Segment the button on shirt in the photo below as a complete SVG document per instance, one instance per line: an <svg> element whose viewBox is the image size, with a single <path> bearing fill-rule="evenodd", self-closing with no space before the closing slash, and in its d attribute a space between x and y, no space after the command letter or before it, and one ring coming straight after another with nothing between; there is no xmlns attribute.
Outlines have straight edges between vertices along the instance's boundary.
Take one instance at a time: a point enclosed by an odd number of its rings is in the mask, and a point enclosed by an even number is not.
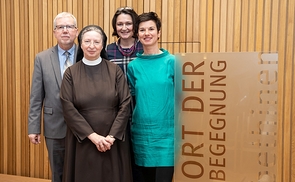
<svg viewBox="0 0 295 182"><path fill-rule="evenodd" d="M58 45L58 54L60 67L60 71L62 78L63 76L63 70L65 62L67 58L65 54L64 53L66 50L61 49ZM73 64L75 60L74 59L75 48L75 44L71 49L67 50L70 54L69 56L71 64L73 65Z"/></svg>

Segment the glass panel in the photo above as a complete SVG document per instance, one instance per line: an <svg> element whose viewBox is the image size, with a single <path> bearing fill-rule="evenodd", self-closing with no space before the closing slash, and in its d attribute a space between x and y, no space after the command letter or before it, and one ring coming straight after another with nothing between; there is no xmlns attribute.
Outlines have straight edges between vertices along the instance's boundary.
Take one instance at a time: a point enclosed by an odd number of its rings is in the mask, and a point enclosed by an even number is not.
<svg viewBox="0 0 295 182"><path fill-rule="evenodd" d="M276 177L277 153L277 125L278 53L268 53L248 52L246 53L201 53L181 54L177 55L178 59L175 78L176 86L176 99L175 114L176 122L175 138L175 168L174 181L179 182L214 182L218 181L237 182L274 182Z"/></svg>

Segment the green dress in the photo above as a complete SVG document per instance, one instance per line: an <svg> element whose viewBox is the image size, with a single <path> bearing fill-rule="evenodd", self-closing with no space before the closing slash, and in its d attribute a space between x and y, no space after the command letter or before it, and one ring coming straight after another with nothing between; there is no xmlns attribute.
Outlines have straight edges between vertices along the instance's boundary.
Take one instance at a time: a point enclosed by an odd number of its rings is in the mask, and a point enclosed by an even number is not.
<svg viewBox="0 0 295 182"><path fill-rule="evenodd" d="M174 68L175 56L169 53L167 50L161 49L163 53L156 55L145 55L138 53L138 57L128 64L127 76L131 87L131 95L135 97L135 103L136 103L132 117L131 134L134 152L135 162L138 166L151 167L174 166Z"/></svg>

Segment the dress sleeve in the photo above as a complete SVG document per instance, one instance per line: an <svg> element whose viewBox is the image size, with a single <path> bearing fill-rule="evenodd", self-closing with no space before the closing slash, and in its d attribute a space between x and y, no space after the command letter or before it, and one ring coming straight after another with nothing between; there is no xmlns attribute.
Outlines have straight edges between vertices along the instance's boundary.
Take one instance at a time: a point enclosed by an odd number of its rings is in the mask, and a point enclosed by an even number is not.
<svg viewBox="0 0 295 182"><path fill-rule="evenodd" d="M118 106L118 110L117 115L113 123L110 131L109 134L120 140L124 140L125 138L126 128L129 120L130 112L130 106L131 98L128 84L127 83L125 76L122 70L119 66L116 65L116 86L117 92L119 96Z"/></svg>
<svg viewBox="0 0 295 182"><path fill-rule="evenodd" d="M60 96L63 109L63 113L65 121L68 127L68 129L70 129L80 143L83 140L92 133L94 132L90 125L89 124L85 119L78 111L74 105L73 100L73 79L72 75L71 68L68 68L65 72L64 74L60 92Z"/></svg>

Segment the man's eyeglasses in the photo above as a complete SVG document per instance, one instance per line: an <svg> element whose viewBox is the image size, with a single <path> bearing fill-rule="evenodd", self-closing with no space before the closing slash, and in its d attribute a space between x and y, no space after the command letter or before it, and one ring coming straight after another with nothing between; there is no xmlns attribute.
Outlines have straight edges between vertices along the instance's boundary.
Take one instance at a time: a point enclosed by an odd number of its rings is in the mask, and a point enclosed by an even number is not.
<svg viewBox="0 0 295 182"><path fill-rule="evenodd" d="M66 30L72 30L76 29L76 26L74 25L56 25L55 28L55 30L61 31L65 29L66 27Z"/></svg>

